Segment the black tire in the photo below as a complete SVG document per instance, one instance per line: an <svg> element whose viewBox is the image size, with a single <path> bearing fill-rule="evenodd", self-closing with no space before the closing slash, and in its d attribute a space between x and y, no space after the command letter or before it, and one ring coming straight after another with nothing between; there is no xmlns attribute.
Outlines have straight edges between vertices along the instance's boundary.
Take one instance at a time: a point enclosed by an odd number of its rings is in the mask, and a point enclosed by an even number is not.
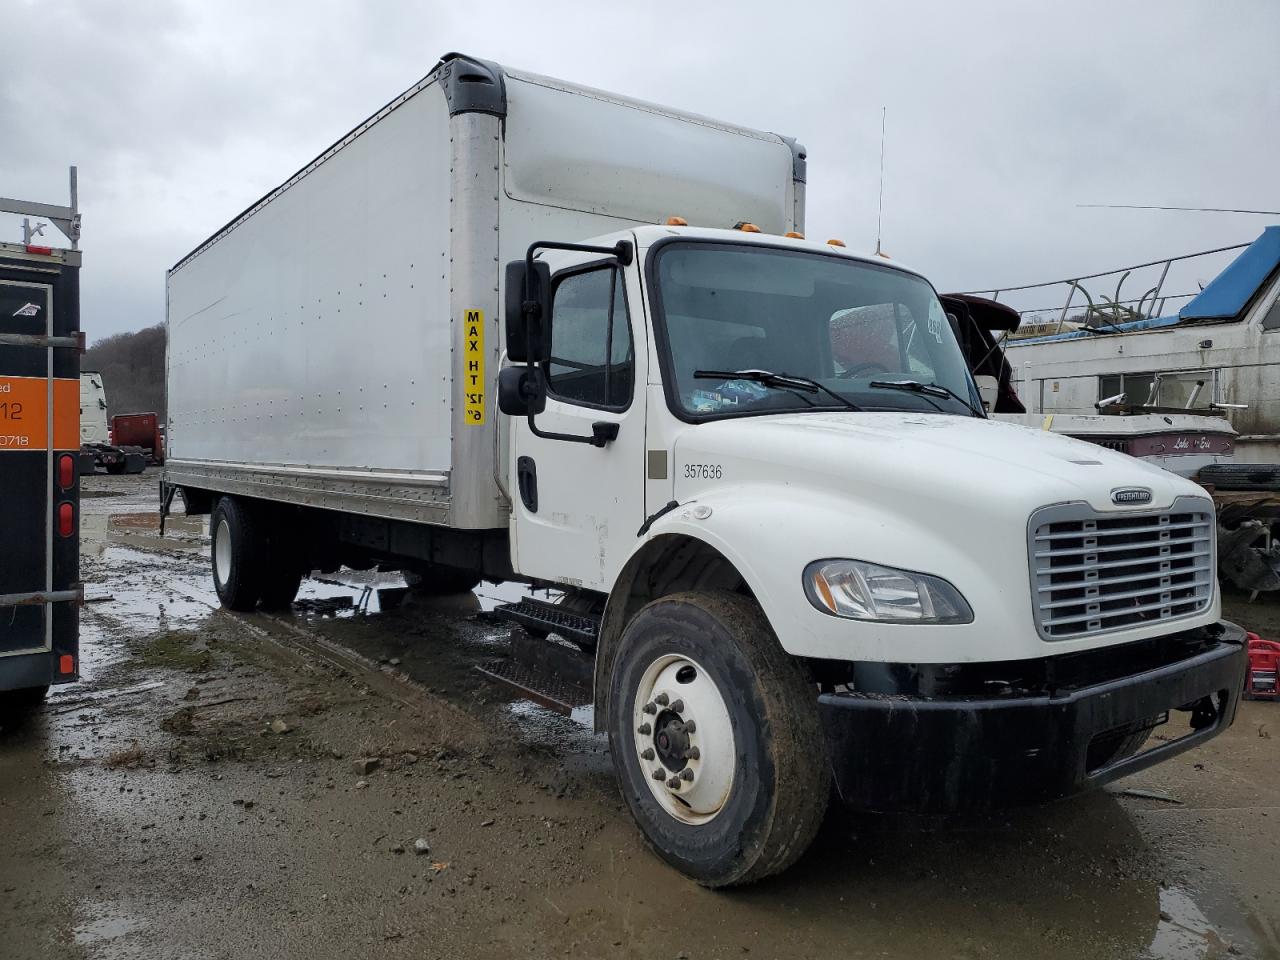
<svg viewBox="0 0 1280 960"><path fill-rule="evenodd" d="M106 472L111 475L122 475L125 471L125 464L122 460L121 462L114 462L106 464Z"/></svg>
<svg viewBox="0 0 1280 960"><path fill-rule="evenodd" d="M249 611L254 609L263 593L263 564L266 557L266 542L253 511L234 497L221 497L214 508L210 523L211 543L211 564L216 591L223 606L235 611Z"/></svg>
<svg viewBox="0 0 1280 960"><path fill-rule="evenodd" d="M480 575L472 571L438 565L428 565L417 569L404 571L405 582L413 592L426 596L443 596L468 593L474 590L481 581Z"/></svg>
<svg viewBox="0 0 1280 960"><path fill-rule="evenodd" d="M39 687L0 692L0 729L17 727L43 705L50 688L47 684Z"/></svg>
<svg viewBox="0 0 1280 960"><path fill-rule="evenodd" d="M609 733L611 751L622 794L648 843L661 858L704 886L717 887L750 883L786 869L805 852L823 820L830 794L830 775L817 709L817 690L799 663L784 652L755 601L731 592L679 593L647 604L626 627L611 673ZM664 808L650 788L650 775L637 751L633 728L637 693L650 667L666 656L686 657L703 668L721 696L732 726L736 761L726 801L712 819L698 824L685 823Z"/></svg>
<svg viewBox="0 0 1280 960"><path fill-rule="evenodd" d="M267 540L266 553L262 576L259 606L265 610L288 610L297 596L302 580L307 570L292 527L286 520L287 514L273 513L259 519L259 528Z"/></svg>
<svg viewBox="0 0 1280 960"><path fill-rule="evenodd" d="M49 684L40 686L0 693L0 698L6 705L18 710L26 711L34 709L42 705L47 698L50 688Z"/></svg>
<svg viewBox="0 0 1280 960"><path fill-rule="evenodd" d="M303 575L300 569L296 566L290 567L286 566L269 568L264 575L260 600L260 607L265 610L286 610L290 608L298 593Z"/></svg>

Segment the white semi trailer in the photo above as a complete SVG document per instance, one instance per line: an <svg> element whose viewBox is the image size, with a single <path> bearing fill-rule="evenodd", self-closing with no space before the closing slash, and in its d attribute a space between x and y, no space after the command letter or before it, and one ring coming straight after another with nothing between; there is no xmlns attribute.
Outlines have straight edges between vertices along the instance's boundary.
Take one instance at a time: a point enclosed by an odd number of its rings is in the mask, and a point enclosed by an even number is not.
<svg viewBox="0 0 1280 960"><path fill-rule="evenodd" d="M960 810L1059 798L1142 768L1213 737L1233 721L1244 668L1243 632L1219 619L1212 501L1184 479L1094 445L987 419L946 315L928 281L910 269L802 237L806 154L793 141L450 54L427 76L199 246L168 273L169 490L181 490L189 512L211 512L213 579L223 603L236 610L288 604L307 570L378 564L438 590L468 589L482 578L558 587L563 603L522 602L506 612L535 635L556 632L582 647L597 730L607 731L622 793L651 846L675 867L708 886L748 882L786 868L811 842L834 784L845 803L879 809ZM1149 731L1173 718L1167 735L1143 752Z"/></svg>

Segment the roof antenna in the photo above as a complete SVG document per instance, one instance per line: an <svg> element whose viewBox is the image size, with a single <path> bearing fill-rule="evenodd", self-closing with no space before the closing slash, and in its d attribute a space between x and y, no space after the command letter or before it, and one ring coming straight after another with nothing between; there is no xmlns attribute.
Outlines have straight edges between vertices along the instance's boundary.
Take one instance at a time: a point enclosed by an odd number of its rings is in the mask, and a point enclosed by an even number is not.
<svg viewBox="0 0 1280 960"><path fill-rule="evenodd" d="M880 150L880 170L879 193L877 220L877 235L875 255L889 260L887 255L882 250L881 241L882 223L884 180L885 132L885 123L887 107L882 106L882 124Z"/></svg>

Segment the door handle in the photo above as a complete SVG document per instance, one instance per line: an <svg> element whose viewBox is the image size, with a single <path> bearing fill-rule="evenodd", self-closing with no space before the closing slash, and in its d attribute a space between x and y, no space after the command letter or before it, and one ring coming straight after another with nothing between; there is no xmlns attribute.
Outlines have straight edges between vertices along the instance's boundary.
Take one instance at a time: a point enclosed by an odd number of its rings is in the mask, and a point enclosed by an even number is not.
<svg viewBox="0 0 1280 960"><path fill-rule="evenodd" d="M619 433L619 423L612 421L598 421L592 423L592 444L598 447L602 447L616 439Z"/></svg>
<svg viewBox="0 0 1280 960"><path fill-rule="evenodd" d="M532 457L526 456L520 456L517 461L517 483L522 503L530 513L536 513L538 508L536 465Z"/></svg>

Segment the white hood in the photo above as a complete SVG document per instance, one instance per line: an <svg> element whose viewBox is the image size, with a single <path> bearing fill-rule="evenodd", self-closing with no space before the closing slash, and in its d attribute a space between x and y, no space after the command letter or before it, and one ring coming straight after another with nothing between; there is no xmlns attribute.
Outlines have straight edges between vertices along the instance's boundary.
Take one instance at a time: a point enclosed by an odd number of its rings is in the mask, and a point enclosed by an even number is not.
<svg viewBox="0 0 1280 960"><path fill-rule="evenodd" d="M683 434L676 443L676 463L721 456L752 463L757 470L784 470L796 486L820 485L844 492L856 487L858 499L883 498L900 506L908 496L966 506L994 504L1002 515L1018 514L1021 527L1032 510L1051 503L1084 500L1098 510L1120 510L1110 499L1115 488L1137 486L1152 490L1152 500L1144 509L1168 507L1178 495L1205 495L1199 486L1128 456L1082 441L998 421L958 416L892 412L873 413L833 412L730 419L703 424Z"/></svg>

